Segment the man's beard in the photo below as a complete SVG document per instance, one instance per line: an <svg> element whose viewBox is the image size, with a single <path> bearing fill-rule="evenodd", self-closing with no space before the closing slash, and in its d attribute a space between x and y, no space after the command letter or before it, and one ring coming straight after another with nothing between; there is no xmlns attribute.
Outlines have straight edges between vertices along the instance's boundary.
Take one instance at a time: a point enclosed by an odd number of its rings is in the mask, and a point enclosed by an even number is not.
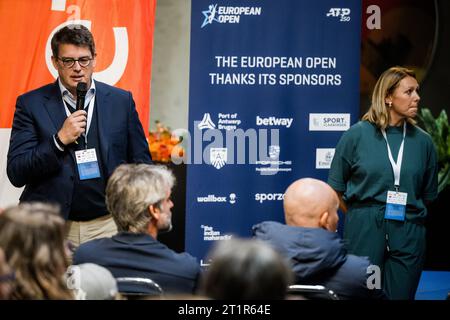
<svg viewBox="0 0 450 320"><path fill-rule="evenodd" d="M158 234L162 234L170 232L173 228L172 222L170 221L168 226L159 230L158 229Z"/></svg>

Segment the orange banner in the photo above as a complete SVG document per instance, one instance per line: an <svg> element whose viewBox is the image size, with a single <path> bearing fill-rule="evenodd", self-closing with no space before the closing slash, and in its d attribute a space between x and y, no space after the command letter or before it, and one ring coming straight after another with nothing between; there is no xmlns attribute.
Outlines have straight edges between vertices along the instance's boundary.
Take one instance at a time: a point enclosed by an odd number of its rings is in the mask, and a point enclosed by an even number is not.
<svg viewBox="0 0 450 320"><path fill-rule="evenodd" d="M154 21L156 0L0 0L0 42L3 47L0 62L0 128L11 128L16 99L18 95L54 81L58 74L51 64L50 40L55 31L66 24L73 23L82 23L90 29L95 39L97 55L97 63L94 75L94 79L131 91L145 132L148 133L151 69Z"/></svg>

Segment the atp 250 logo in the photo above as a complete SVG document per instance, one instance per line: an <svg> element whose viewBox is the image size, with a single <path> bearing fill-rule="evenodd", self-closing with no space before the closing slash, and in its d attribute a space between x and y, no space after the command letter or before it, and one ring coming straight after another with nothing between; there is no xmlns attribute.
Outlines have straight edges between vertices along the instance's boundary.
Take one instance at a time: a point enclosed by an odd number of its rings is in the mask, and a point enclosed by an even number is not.
<svg viewBox="0 0 450 320"><path fill-rule="evenodd" d="M351 19L350 15L351 13L351 9L349 8L330 8L330 9L326 15L327 17L331 17L340 18L339 22L349 22Z"/></svg>

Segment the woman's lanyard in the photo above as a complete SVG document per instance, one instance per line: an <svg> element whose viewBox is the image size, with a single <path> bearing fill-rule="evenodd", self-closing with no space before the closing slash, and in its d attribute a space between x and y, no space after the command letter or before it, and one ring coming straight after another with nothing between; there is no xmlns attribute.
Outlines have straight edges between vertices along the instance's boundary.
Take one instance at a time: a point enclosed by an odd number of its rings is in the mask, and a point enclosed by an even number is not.
<svg viewBox="0 0 450 320"><path fill-rule="evenodd" d="M397 161L394 161L385 130L383 128L381 131L386 142L387 146L389 160L391 164L394 176L394 185L396 189L396 191L398 191L400 184L400 175L403 157L404 141L405 141L406 131L406 121L404 121L403 128L403 137L399 150L398 154Z"/></svg>

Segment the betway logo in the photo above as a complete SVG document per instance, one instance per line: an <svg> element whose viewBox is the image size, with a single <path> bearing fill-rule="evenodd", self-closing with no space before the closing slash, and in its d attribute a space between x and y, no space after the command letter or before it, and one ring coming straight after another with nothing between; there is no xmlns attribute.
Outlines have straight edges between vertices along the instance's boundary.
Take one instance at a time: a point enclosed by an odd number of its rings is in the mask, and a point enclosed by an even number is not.
<svg viewBox="0 0 450 320"><path fill-rule="evenodd" d="M293 121L293 118L278 118L274 117L262 118L258 116L256 118L256 125L261 126L285 126L286 128L290 127Z"/></svg>
<svg viewBox="0 0 450 320"><path fill-rule="evenodd" d="M205 197L197 197L197 202L227 202L227 197L217 197L214 195L211 194Z"/></svg>
<svg viewBox="0 0 450 320"><path fill-rule="evenodd" d="M255 195L255 201L262 203L265 201L282 201L284 198L284 194L282 193L258 193L256 194Z"/></svg>

